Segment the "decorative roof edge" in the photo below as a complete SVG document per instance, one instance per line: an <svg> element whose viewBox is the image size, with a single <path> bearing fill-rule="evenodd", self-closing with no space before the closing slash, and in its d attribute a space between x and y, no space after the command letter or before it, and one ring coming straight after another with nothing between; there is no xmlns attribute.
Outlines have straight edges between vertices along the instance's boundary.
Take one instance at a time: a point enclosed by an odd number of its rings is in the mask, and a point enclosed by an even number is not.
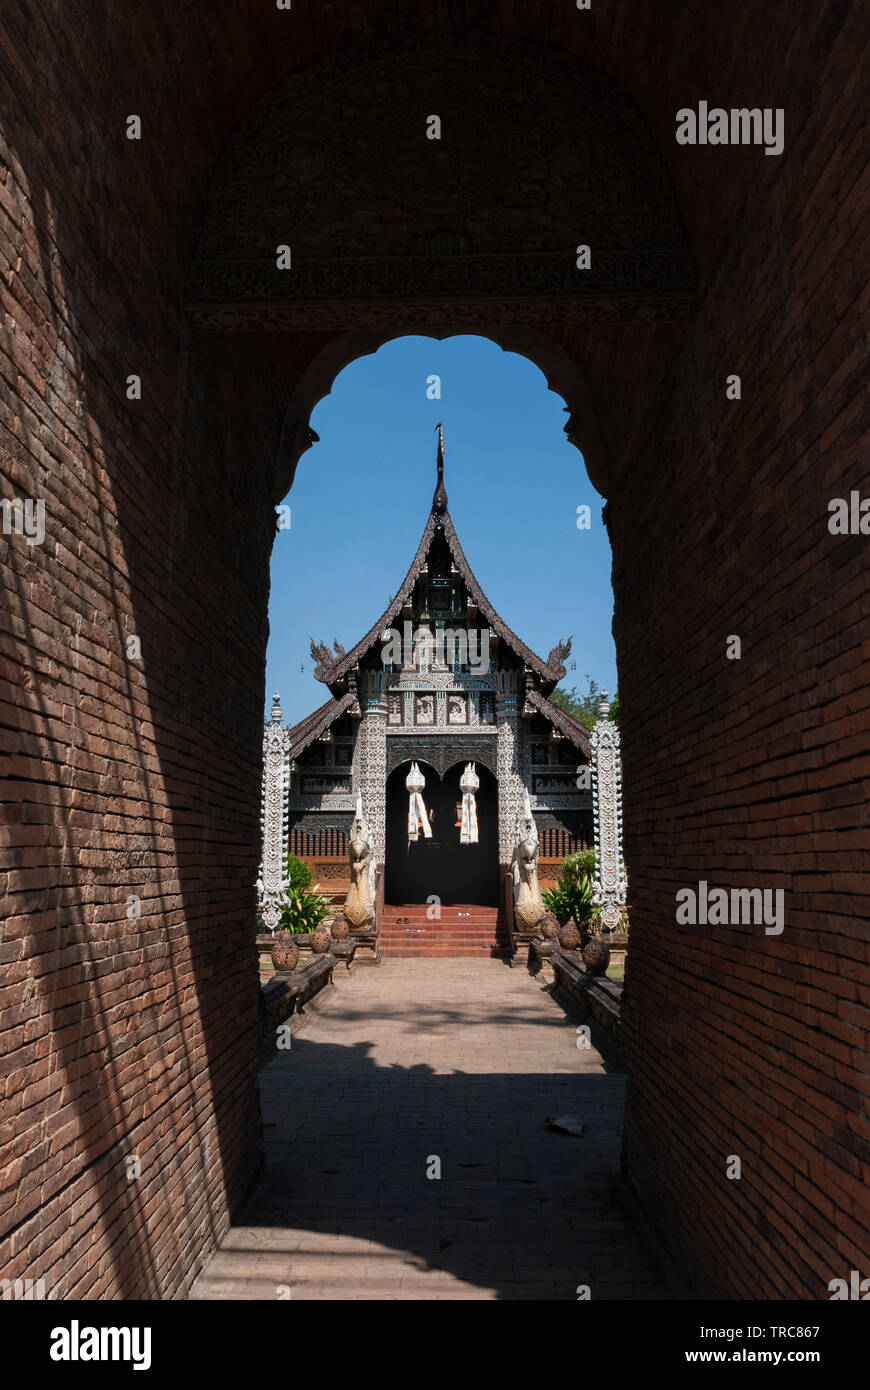
<svg viewBox="0 0 870 1390"><path fill-rule="evenodd" d="M573 716L569 715L536 690L527 690L527 702L552 723L557 730L584 753L587 758L591 758L590 730Z"/></svg>
<svg viewBox="0 0 870 1390"><path fill-rule="evenodd" d="M340 697L332 697L301 721L290 728L290 753L293 758L302 754L308 746L324 733L334 722L355 703L355 692L349 691Z"/></svg>
<svg viewBox="0 0 870 1390"><path fill-rule="evenodd" d="M379 619L347 654L339 646L336 658L332 661L326 645L312 643L312 655L318 660L314 673L316 678L332 687L340 683L369 652L385 631L392 626L411 594L425 562L437 529L442 529L454 562L469 592L472 601L483 615L490 629L506 643L523 664L537 676L544 685L555 686L566 674L564 660L570 653L572 639L556 644L545 661L533 652L501 618L478 582L463 551L449 511L445 509L441 515L430 513L414 557L397 594Z"/></svg>

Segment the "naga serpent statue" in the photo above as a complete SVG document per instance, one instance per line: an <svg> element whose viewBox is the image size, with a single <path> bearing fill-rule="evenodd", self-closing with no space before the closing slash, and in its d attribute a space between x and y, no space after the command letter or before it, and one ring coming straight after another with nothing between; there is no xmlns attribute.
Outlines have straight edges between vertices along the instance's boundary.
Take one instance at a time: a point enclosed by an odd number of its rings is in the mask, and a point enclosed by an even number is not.
<svg viewBox="0 0 870 1390"><path fill-rule="evenodd" d="M531 811L527 790L524 796L523 814L518 823L518 837L513 860L514 898L514 917L516 926L519 930L532 932L542 923L547 911L541 895L538 879L538 861L539 845L537 831Z"/></svg>
<svg viewBox="0 0 870 1390"><path fill-rule="evenodd" d="M352 826L349 847L350 884L343 909L343 915L353 930L364 933L373 929L375 915L372 877L373 855L368 828L362 811L361 796L358 795L356 813Z"/></svg>

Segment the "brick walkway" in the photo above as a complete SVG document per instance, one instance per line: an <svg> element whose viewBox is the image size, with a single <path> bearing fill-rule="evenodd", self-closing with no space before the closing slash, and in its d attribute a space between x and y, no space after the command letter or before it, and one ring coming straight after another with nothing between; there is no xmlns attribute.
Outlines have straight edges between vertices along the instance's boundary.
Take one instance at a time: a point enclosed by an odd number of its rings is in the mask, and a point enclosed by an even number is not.
<svg viewBox="0 0 870 1390"><path fill-rule="evenodd" d="M625 1077L607 1068L598 1052L577 1050L575 1027L537 981L499 960L393 960L340 977L334 995L261 1075L267 1171L259 1189L192 1290L197 1299L275 1299L282 1284L294 1299L577 1299L577 1285L589 1284L592 1299L668 1298L657 1261L643 1246L618 1189L618 1152ZM567 1112L586 1122L583 1138L548 1131L544 1117ZM441 1180L426 1178L432 1155L441 1159Z"/></svg>

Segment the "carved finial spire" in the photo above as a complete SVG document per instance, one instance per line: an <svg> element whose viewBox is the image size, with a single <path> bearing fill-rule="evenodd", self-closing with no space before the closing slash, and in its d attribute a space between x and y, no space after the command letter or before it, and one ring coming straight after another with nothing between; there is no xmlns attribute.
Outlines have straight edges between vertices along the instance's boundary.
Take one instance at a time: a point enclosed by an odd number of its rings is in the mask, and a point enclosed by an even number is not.
<svg viewBox="0 0 870 1390"><path fill-rule="evenodd" d="M447 496L444 484L444 465L443 434L442 421L435 426L438 432L437 465L437 485L433 496L432 511L439 516L447 510Z"/></svg>
<svg viewBox="0 0 870 1390"><path fill-rule="evenodd" d="M281 723L282 717L282 709L281 707L279 693L275 690L273 697L273 702L271 712L271 717L272 723L277 725Z"/></svg>

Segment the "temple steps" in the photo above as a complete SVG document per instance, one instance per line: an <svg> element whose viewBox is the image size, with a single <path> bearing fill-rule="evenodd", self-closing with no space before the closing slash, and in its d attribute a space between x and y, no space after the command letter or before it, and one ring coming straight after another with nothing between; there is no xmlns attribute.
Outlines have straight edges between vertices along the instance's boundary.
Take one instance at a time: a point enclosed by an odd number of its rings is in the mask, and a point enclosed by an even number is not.
<svg viewBox="0 0 870 1390"><path fill-rule="evenodd" d="M463 920L470 916L496 924L501 915L500 908L493 906L484 906L472 904L441 905L441 921ZM382 921L394 920L400 917L417 918L429 921L427 914L430 910L429 905L424 904L396 905L385 905L382 910Z"/></svg>
<svg viewBox="0 0 870 1390"><path fill-rule="evenodd" d="M439 921L427 918L427 905L414 904L406 906L389 905L383 908L379 937L379 951L381 955L401 958L442 957L478 958L503 953L508 949L508 937L504 920L498 908L471 904L442 907Z"/></svg>

